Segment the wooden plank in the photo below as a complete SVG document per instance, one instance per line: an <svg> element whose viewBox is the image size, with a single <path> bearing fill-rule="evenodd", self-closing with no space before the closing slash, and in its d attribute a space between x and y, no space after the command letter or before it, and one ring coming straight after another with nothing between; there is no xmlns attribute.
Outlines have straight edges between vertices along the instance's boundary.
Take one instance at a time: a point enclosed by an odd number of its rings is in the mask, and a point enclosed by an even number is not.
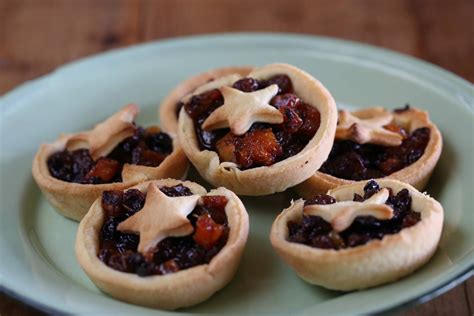
<svg viewBox="0 0 474 316"><path fill-rule="evenodd" d="M266 0L236 1L229 0L193 1L179 0L171 2L167 1L145 1L146 11L144 18L145 22L145 40L193 34L238 31L261 31L294 32L337 37L369 43L395 49L405 53L416 54L417 50L415 31L416 25L411 17L406 14L408 1L380 1L376 0L356 1L347 0L339 1L317 0L305 0L299 1L275 0L270 3Z"/></svg>
<svg viewBox="0 0 474 316"><path fill-rule="evenodd" d="M474 1L457 0L453 1L431 0L380 1L376 0L353 1L349 0L334 1L328 0L303 0L299 1L273 0L270 6L267 0L238 1L226 0L194 1L178 0L172 2L144 0L145 11L144 16L144 39L148 40L168 37L206 33L237 31L262 31L295 32L336 37L363 42L388 48L430 61L456 73L474 82L474 63L469 61L474 50L474 21L471 16L474 11Z"/></svg>
<svg viewBox="0 0 474 316"><path fill-rule="evenodd" d="M404 316L426 315L435 316L454 315L459 316L464 315L468 316L473 314L470 314L469 307L467 303L467 298L465 294L464 283L457 286L449 291L438 297L428 302L414 307L400 314Z"/></svg>
<svg viewBox="0 0 474 316"><path fill-rule="evenodd" d="M469 309L469 315L474 315L474 277L469 278L464 284L465 294L466 295Z"/></svg>
<svg viewBox="0 0 474 316"><path fill-rule="evenodd" d="M34 308L20 302L0 292L0 315L4 315L6 316L10 315L21 316L41 316L46 314Z"/></svg>
<svg viewBox="0 0 474 316"><path fill-rule="evenodd" d="M412 2L412 14L414 14L417 25L418 41L421 58L454 72L460 76L474 83L474 64L472 60L474 49L474 21L473 17L474 9L474 1L470 1L456 0L452 1L436 0L417 0Z"/></svg>
<svg viewBox="0 0 474 316"><path fill-rule="evenodd" d="M139 40L139 3L135 1L98 1L90 0L86 1L74 0L66 1L44 0L40 1L30 0L3 1L0 13L0 76L0 95L20 83L51 71L58 66L70 61L98 52L134 43Z"/></svg>

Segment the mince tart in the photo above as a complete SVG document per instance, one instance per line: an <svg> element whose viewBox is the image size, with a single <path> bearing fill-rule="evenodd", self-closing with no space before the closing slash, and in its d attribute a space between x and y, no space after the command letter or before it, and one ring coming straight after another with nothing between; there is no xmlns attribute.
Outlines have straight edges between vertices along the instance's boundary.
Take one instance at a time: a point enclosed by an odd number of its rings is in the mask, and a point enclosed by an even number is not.
<svg viewBox="0 0 474 316"><path fill-rule="evenodd" d="M171 179L143 182L129 189L106 191L94 203L89 211L79 225L76 242L76 256L81 266L94 283L102 290L116 298L135 304L164 309L174 309L194 305L207 299L227 284L235 274L247 239L249 226L247 213L242 203L234 193L222 187L208 192L196 183Z"/></svg>
<svg viewBox="0 0 474 316"><path fill-rule="evenodd" d="M176 139L163 132L156 126L145 128L137 127L134 122L139 110L136 105L130 104L97 125L92 130L71 134L61 135L54 143L41 145L33 161L32 173L41 190L53 206L63 215L79 221L85 214L94 200L98 198L104 190L120 190L131 186L143 181L170 177L181 178L186 174L188 166L187 159Z"/></svg>
<svg viewBox="0 0 474 316"><path fill-rule="evenodd" d="M337 118L336 106L333 98L326 88L317 80L307 73L293 66L285 64L273 64L253 69L245 74L235 73L220 77L201 86L182 98L178 124L178 135L184 151L203 178L216 186L224 186L238 194L247 195L263 195L282 191L303 181L316 171L326 159L333 142Z"/></svg>
<svg viewBox="0 0 474 316"><path fill-rule="evenodd" d="M277 217L273 224L270 236L273 247L286 263L292 267L301 278L310 283L319 285L331 289L347 291L371 287L394 281L411 273L426 263L432 256L437 248L442 230L443 220L443 208L437 201L425 194L418 191L412 186L393 179L379 179L375 180L357 182L339 187L324 194L317 194L306 200L301 199L294 202Z"/></svg>
<svg viewBox="0 0 474 316"><path fill-rule="evenodd" d="M329 157L315 174L296 188L302 196L307 197L316 192L323 193L339 186L362 180L385 178L395 179L412 185L420 191L425 187L439 159L442 148L442 139L440 131L430 120L427 112L406 105L404 108L391 111L379 107L363 109L352 112L340 110L334 143Z"/></svg>

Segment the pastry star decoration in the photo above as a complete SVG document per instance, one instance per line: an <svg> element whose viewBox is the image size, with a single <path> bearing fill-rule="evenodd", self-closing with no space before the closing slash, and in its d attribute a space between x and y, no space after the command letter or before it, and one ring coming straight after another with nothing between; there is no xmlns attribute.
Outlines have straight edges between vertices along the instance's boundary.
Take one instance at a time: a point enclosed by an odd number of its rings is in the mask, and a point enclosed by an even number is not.
<svg viewBox="0 0 474 316"><path fill-rule="evenodd" d="M230 127L233 134L237 135L241 135L248 131L252 124L256 122L263 122L275 124L283 122L283 115L274 107L268 104L273 97L278 93L278 86L274 84L263 89L248 93L243 92L228 86L224 86L220 88L222 94L224 99L224 104L213 112L202 124L203 129L208 130L212 130L226 127Z"/></svg>
<svg viewBox="0 0 474 316"><path fill-rule="evenodd" d="M191 213L201 197L197 195L174 197L166 196L155 184L151 183L148 186L146 200L142 209L118 225L117 229L123 232L130 233L136 233L140 235L138 251L145 254L156 246L159 242L167 237L176 237L188 235L192 233L194 229L186 216Z"/></svg>
<svg viewBox="0 0 474 316"><path fill-rule="evenodd" d="M373 216L378 219L382 220L386 220L393 217L393 209L385 203L389 196L389 189L383 188L368 199L362 202L350 201L343 201L325 205L311 205L304 207L303 212L306 215L319 216L332 225L333 229L337 232L341 232L348 228L356 217L361 216Z"/></svg>
<svg viewBox="0 0 474 316"><path fill-rule="evenodd" d="M93 159L96 159L109 153L123 140L128 137L133 135L136 129L133 123L139 111L138 106L134 104L129 104L119 111L104 121L98 124L91 130L73 135L68 141L66 147L70 150L81 148L88 148Z"/></svg>
<svg viewBox="0 0 474 316"><path fill-rule="evenodd" d="M336 131L336 139L348 139L361 144L367 143L388 146L397 146L402 143L403 137L399 134L388 130L383 127L384 126L391 123L393 119L393 115L382 108L373 108L371 109L358 111L353 113L343 110L339 111L338 123Z"/></svg>

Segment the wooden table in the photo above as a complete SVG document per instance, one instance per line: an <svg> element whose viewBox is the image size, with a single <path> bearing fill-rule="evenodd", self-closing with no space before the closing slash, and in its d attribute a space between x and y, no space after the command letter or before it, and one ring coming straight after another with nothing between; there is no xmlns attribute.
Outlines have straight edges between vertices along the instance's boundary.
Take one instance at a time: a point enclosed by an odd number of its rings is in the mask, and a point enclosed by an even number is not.
<svg viewBox="0 0 474 316"><path fill-rule="evenodd" d="M109 49L157 39L193 34L240 31L263 31L294 32L330 36L363 42L388 48L420 58L449 70L470 81L474 82L474 0L447 0L369 0L365 1L333 0L276 0L201 1L193 0L158 1L68 0L0 0L0 95L26 81L47 73L64 63ZM409 315L421 314L432 315L474 315L474 279L471 278L443 295L427 303L409 309L402 314ZM0 293L0 315L40 314L41 313L5 295Z"/></svg>

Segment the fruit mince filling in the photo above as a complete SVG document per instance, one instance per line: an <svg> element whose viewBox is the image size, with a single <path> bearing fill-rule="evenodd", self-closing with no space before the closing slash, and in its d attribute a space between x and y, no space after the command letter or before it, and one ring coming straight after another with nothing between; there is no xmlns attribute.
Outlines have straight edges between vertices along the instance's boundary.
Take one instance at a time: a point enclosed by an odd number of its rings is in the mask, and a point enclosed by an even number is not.
<svg viewBox="0 0 474 316"><path fill-rule="evenodd" d="M360 216L356 217L350 227L339 233L333 230L331 224L327 222L319 216L309 216L303 215L302 221L298 223L292 221L288 222L289 236L289 241L308 245L313 247L327 249L340 249L362 245L374 239L381 239L386 235L395 234L405 228L413 226L421 220L420 213L416 212L411 209L411 197L407 189L402 189L396 195L389 189L390 195L385 204L393 208L393 218L389 220L379 220L372 216ZM367 199L380 190L379 184L371 179L364 188L364 197L355 193L353 200L361 202ZM311 199L305 201L305 205L320 204L332 204L337 202L332 196L322 194L318 194Z"/></svg>
<svg viewBox="0 0 474 316"><path fill-rule="evenodd" d="M120 191L105 191L102 196L102 207L105 213L104 223L99 236L99 259L112 268L119 271L138 274L139 276L160 275L171 273L209 262L224 246L228 240L229 228L225 208L228 199L223 196L202 196L202 205L197 205L187 217L194 228L194 232L190 235L182 237L168 237L157 244L155 248L144 255L137 251L139 240L139 235L123 233L117 229L118 224L142 209L145 202L146 194L136 189L130 189L124 192ZM176 186L159 188L162 192L171 197L193 195L189 188L180 184Z"/></svg>
<svg viewBox="0 0 474 316"><path fill-rule="evenodd" d="M370 144L361 144L348 140L335 141L327 161L322 165L319 171L339 178L358 181L384 177L404 168L416 162L424 153L430 137L430 129L426 127L416 129L411 134L401 127L393 123L385 126L386 129L398 133L403 137L402 144L398 146L385 146ZM405 108L394 110L399 113L408 110L410 106L405 106Z"/></svg>
<svg viewBox="0 0 474 316"><path fill-rule="evenodd" d="M244 78L237 81L233 84L233 88L247 93L259 90L274 84L278 85L278 94L269 102L283 114L284 122L279 124L254 123L244 135L238 136L234 134L227 128L210 131L203 130L201 126L210 114L225 102L219 89L210 90L194 96L184 105L178 103L178 107L184 106L185 110L194 122L195 130L201 150L217 151L221 161L230 161L235 163L242 169L248 169L261 166L268 166L294 155L301 151L314 136L320 125L320 115L319 111L299 98L294 92L290 78L285 75L277 75L267 80L257 80L253 78Z"/></svg>
<svg viewBox="0 0 474 316"><path fill-rule="evenodd" d="M84 184L98 184L116 182L122 182L121 174L124 163L156 167L172 152L172 140L167 134L162 132L156 127L150 127L146 129L138 127L133 135L125 139L114 148L112 152L105 157L100 157L95 162L92 158L88 149L79 149L71 151L65 150L53 154L47 159L47 164L50 174L54 177L63 181Z"/></svg>

